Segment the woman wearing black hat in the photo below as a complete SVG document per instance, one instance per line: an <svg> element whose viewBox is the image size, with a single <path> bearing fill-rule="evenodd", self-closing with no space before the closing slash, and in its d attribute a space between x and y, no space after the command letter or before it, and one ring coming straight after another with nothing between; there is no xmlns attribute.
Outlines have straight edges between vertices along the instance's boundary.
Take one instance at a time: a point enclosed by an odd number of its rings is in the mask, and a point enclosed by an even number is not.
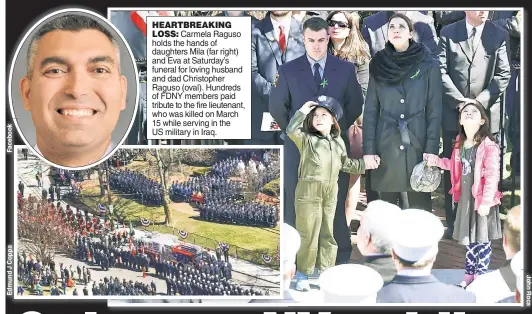
<svg viewBox="0 0 532 314"><path fill-rule="evenodd" d="M438 154L442 111L442 81L438 62L431 57L430 50L412 39L413 26L409 18L399 12L391 16L388 26L388 41L384 49L376 53L370 64L370 77L363 117L364 122L363 147L365 157L380 157L381 161L379 168L371 172L371 189L377 191L380 199L396 204L400 203L401 208L414 208L431 210L431 193L414 192L410 184L410 179L414 166L423 160L423 153Z"/></svg>
<svg viewBox="0 0 532 314"><path fill-rule="evenodd" d="M333 224L335 215L338 189L338 179L340 171L355 174L362 174L366 169L364 159L350 159L347 155L346 148L343 140L340 136L340 128L337 122L343 114L341 105L333 98L320 95L317 99L305 103L295 114L286 128L287 134L297 147L300 153L299 173L295 196L296 229L301 237L301 246L297 254L296 290L309 291L308 275L313 274L316 266L320 272L336 264L337 244L333 235Z"/></svg>

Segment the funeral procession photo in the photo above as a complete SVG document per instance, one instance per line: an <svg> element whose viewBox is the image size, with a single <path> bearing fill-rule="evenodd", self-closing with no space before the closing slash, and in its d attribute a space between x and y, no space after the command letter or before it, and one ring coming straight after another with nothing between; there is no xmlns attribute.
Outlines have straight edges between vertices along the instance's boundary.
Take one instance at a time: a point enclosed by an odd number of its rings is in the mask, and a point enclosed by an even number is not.
<svg viewBox="0 0 532 314"><path fill-rule="evenodd" d="M55 168L42 161L24 146L17 146L16 180L17 190L17 213L15 221L17 268L17 298L57 296L69 298L82 297L155 297L207 297L268 299L281 297L280 250L280 149L194 148L121 148L105 162L93 168L77 171Z"/></svg>

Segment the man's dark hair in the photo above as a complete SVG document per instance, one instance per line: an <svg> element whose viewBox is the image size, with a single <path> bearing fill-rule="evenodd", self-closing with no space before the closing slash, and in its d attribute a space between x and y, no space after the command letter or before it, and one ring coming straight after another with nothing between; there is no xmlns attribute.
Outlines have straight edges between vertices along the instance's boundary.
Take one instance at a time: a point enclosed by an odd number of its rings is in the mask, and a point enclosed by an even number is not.
<svg viewBox="0 0 532 314"><path fill-rule="evenodd" d="M95 30L104 34L113 44L117 50L118 56L119 58L119 46L111 33L100 24L99 22L92 18L84 15L73 15L66 15L55 18L43 25L33 36L31 40L27 55L27 76L31 77L34 67L34 58L37 53L39 40L47 34L54 31L59 30L77 32L84 30Z"/></svg>
<svg viewBox="0 0 532 314"><path fill-rule="evenodd" d="M326 30L324 31L328 32L328 26L327 22L323 19L319 17L312 17L308 19L303 23L303 30L301 31L305 32L306 29L309 29L315 32L317 32L321 30Z"/></svg>

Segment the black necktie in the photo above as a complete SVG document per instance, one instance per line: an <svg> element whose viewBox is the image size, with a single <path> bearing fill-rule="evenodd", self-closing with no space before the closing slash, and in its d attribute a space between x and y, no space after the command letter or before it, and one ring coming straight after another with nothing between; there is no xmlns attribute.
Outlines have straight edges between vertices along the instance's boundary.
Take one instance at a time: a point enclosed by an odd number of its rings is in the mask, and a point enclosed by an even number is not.
<svg viewBox="0 0 532 314"><path fill-rule="evenodd" d="M474 27L471 32L471 33L469 37L469 44L471 49L474 55L476 47L475 46L475 42L476 28Z"/></svg>
<svg viewBox="0 0 532 314"><path fill-rule="evenodd" d="M315 63L314 66L314 80L318 88L318 90L320 89L321 79L320 71L320 67L319 63Z"/></svg>

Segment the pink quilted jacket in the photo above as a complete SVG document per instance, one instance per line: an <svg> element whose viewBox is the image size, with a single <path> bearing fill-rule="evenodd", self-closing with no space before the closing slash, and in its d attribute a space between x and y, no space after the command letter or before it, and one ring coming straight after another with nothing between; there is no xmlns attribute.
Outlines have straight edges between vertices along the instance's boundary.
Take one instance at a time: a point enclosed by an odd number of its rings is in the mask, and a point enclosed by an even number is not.
<svg viewBox="0 0 532 314"><path fill-rule="evenodd" d="M472 188L472 193L475 200L475 211L482 205L486 205L490 207L501 204L502 193L498 190L498 186L500 175L500 149L497 143L486 137L479 146L476 153L474 175L474 182ZM459 138L457 136L456 143L457 143L452 153L451 159L445 158L439 158L438 167L444 170L449 170L450 174L452 187L448 194L452 195L454 203L460 201L462 166L460 152L458 145Z"/></svg>

